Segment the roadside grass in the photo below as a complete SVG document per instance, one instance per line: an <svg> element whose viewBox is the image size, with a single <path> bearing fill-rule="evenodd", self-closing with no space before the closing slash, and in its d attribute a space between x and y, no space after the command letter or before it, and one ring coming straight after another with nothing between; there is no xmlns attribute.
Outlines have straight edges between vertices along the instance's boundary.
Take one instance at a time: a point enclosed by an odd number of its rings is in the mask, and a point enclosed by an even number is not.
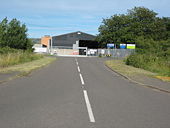
<svg viewBox="0 0 170 128"><path fill-rule="evenodd" d="M31 53L32 52L27 52L17 51L19 52L12 53L0 54L0 67L2 68L7 67L13 65L19 64L32 61L35 60L39 60L37 59L43 58L43 55Z"/></svg>
<svg viewBox="0 0 170 128"><path fill-rule="evenodd" d="M166 57L167 58L163 57L159 57L158 55L150 54L133 54L131 55L125 60L127 65L130 65L135 67L144 69L145 70L157 73L159 76L170 77L170 58Z"/></svg>
<svg viewBox="0 0 170 128"><path fill-rule="evenodd" d="M5 67L0 67L0 73L16 72L19 72L21 76L22 75L26 75L30 73L32 71L38 68L40 68L44 66L49 64L55 60L57 59L53 57L49 57L43 56L45 57L41 57L40 59L24 63L16 65Z"/></svg>
<svg viewBox="0 0 170 128"><path fill-rule="evenodd" d="M126 65L124 61L122 60L109 60L105 62L106 65L117 72L118 72L124 75L129 76L133 76L139 74L143 74L151 76L154 76L155 74L156 73L152 73L148 71L141 69Z"/></svg>
<svg viewBox="0 0 170 128"><path fill-rule="evenodd" d="M120 73L120 74L124 75L128 77L132 77L136 75L144 75L152 77L155 77L160 79L164 81L170 81L169 76L167 79L167 76L165 80L164 77L158 77L158 75L159 74L148 71L145 70L140 68L136 68L132 66L126 65L124 61L122 60L109 60L105 62L106 65L115 71Z"/></svg>

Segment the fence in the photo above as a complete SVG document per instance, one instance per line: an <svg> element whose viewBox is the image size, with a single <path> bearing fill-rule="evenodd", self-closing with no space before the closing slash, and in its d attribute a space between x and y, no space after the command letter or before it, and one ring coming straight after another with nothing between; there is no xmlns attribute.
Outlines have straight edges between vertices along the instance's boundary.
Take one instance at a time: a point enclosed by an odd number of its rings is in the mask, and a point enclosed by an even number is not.
<svg viewBox="0 0 170 128"><path fill-rule="evenodd" d="M123 58L128 56L135 52L135 49L98 49L98 55L104 55L102 56L111 55L111 57L119 58Z"/></svg>
<svg viewBox="0 0 170 128"><path fill-rule="evenodd" d="M50 53L60 56L101 56L99 55L104 56L111 55L111 57L119 58L123 58L126 57L131 54L135 52L135 50L133 49L89 49L86 47L76 47L76 48L64 46L54 46L50 49Z"/></svg>

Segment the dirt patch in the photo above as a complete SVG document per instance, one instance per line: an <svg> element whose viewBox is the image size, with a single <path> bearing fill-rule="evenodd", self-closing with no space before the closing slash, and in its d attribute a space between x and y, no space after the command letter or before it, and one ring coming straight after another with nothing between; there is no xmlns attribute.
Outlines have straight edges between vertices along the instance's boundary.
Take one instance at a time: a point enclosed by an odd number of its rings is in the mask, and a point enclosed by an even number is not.
<svg viewBox="0 0 170 128"><path fill-rule="evenodd" d="M158 76L155 77L164 81L170 81L170 77Z"/></svg>

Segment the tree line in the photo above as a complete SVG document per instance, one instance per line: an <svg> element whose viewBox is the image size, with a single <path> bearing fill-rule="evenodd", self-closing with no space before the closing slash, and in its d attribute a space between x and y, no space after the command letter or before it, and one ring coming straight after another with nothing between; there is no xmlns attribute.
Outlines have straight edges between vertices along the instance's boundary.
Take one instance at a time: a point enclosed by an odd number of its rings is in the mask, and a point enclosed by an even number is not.
<svg viewBox="0 0 170 128"><path fill-rule="evenodd" d="M4 18L0 23L0 46L1 48L6 47L18 49L27 50L32 48L32 41L28 39L27 29L25 24L21 24L21 22L16 19L13 19L10 21L9 22L7 18Z"/></svg>
<svg viewBox="0 0 170 128"><path fill-rule="evenodd" d="M113 43L117 44L124 43L128 43L135 42L138 46L138 41L137 43L138 38L151 39L155 41L168 40L170 37L170 18L168 17L163 17L161 18L157 16L159 14L155 12L144 7L135 7L132 9L127 11L127 14L116 14L112 16L109 18L103 19L102 24L98 29L99 31L99 33L97 37L97 41L98 41L103 45L101 46L105 47L107 43Z"/></svg>

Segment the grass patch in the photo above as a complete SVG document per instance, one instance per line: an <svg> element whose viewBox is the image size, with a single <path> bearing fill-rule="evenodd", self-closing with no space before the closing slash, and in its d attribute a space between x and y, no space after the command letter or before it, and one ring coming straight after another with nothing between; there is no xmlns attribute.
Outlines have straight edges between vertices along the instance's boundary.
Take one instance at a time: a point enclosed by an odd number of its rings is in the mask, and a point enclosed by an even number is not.
<svg viewBox="0 0 170 128"><path fill-rule="evenodd" d="M105 62L105 64L117 72L118 72L124 75L129 76L133 76L139 74L143 74L151 76L155 75L155 73L152 73L148 71L141 69L126 65L124 61L122 60L109 60Z"/></svg>
<svg viewBox="0 0 170 128"><path fill-rule="evenodd" d="M17 72L19 72L19 74L25 75L29 73L33 70L39 68L48 64L55 60L57 58L52 57L48 57L40 54L36 54L29 50L25 50L15 49L7 47L2 47L4 48L0 48L0 73Z"/></svg>
<svg viewBox="0 0 170 128"><path fill-rule="evenodd" d="M149 71L143 70L145 69L137 68L132 66L126 65L126 63L122 60L109 60L105 62L106 65L115 71L125 76L133 78L133 77L137 75L140 76L146 75L147 76L155 77L164 81L170 81L170 77L166 77L158 76L158 73L154 73Z"/></svg>
<svg viewBox="0 0 170 128"><path fill-rule="evenodd" d="M29 62L20 64L7 67L0 67L0 72L19 72L23 75L25 75L31 72L31 71L44 66L47 65L57 59L53 57L43 57L43 58Z"/></svg>
<svg viewBox="0 0 170 128"><path fill-rule="evenodd" d="M29 52L18 51L18 52L11 53L1 54L0 55L0 66L1 68L8 67L12 65L14 65L22 63L29 62L35 60L39 60L37 59L43 58L43 55L36 54Z"/></svg>

